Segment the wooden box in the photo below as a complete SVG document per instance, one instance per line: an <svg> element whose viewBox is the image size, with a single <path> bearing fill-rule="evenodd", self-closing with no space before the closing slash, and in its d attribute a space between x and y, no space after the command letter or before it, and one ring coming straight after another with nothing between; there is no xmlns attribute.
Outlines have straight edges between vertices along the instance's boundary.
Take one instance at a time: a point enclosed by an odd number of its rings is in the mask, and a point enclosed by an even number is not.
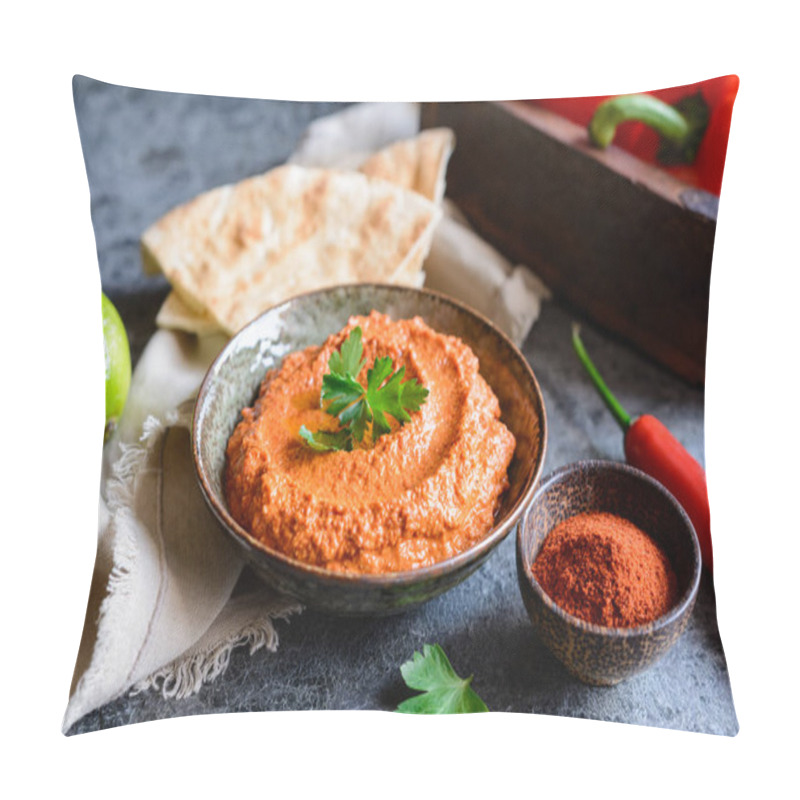
<svg viewBox="0 0 800 800"><path fill-rule="evenodd" d="M514 262L529 265L561 300L606 329L615 333L693 384L704 383L710 276L718 203L718 197L684 184L667 173L611 145L605 152L590 146L585 129L526 101L487 103L438 103L422 105L422 127L448 126L454 130L458 141L447 172L447 192L483 236Z"/></svg>

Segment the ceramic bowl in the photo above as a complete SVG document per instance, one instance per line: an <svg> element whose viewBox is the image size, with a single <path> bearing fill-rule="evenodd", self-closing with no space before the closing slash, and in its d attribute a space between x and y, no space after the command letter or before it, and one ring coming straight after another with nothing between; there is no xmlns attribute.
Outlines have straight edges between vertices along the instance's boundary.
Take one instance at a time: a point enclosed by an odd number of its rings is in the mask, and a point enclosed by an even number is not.
<svg viewBox="0 0 800 800"><path fill-rule="evenodd" d="M519 586L530 618L541 640L575 677L591 685L612 685L648 668L672 646L684 630L694 607L701 574L701 562L698 540L689 518L673 496L659 483L644 473L625 464L607 461L582 461L562 467L541 480L517 534L517 566ZM531 568L548 534L563 520L583 512L608 512L627 519L649 534L662 548L672 563L678 582L678 600L666 614L651 623L631 628L610 628L589 623L571 615L555 604L534 577Z"/></svg>
<svg viewBox="0 0 800 800"><path fill-rule="evenodd" d="M464 305L436 292L386 285L362 284L335 287L300 295L268 310L233 337L212 365L203 381L196 403L192 432L193 454L201 490L222 527L257 572L271 586L327 613L358 616L394 613L423 602L455 586L479 567L494 549L516 527L533 494L545 458L546 420L542 395L530 365L510 340L486 319ZM231 517L223 490L226 444L240 417L241 409L252 405L265 371L278 366L287 354L323 342L332 333L342 330L351 315L366 315L374 309L390 315L395 320L419 316L436 331L461 337L474 351L480 360L480 371L500 400L502 419L518 440L509 472L510 489L503 496L494 527L481 542L450 559L416 570L377 575L342 574L300 562L259 542Z"/></svg>

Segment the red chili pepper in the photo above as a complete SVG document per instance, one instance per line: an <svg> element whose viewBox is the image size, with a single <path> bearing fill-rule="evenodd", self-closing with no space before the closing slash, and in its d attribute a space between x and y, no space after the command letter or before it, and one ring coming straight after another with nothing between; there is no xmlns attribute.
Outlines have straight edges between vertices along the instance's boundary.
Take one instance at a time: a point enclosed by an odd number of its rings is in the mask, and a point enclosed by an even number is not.
<svg viewBox="0 0 800 800"><path fill-rule="evenodd" d="M708 123L692 164L662 165L657 158L662 141L656 131L639 121L626 121L620 125L614 138L615 145L635 155L645 161L659 166L687 184L703 189L716 195L720 193L732 113L733 104L739 87L739 78L734 74L690 85L669 88L648 93L668 104L678 106L688 98L699 94L707 106L710 114ZM596 96L579 98L558 98L532 101L537 105L546 108L567 118L579 125L587 127L599 105L614 96Z"/></svg>
<svg viewBox="0 0 800 800"><path fill-rule="evenodd" d="M697 461L659 420L650 415L643 415L633 420L610 391L589 357L580 338L578 325L573 325L573 344L576 352L603 400L624 432L624 448L627 462L656 479L669 490L683 507L692 522L698 537L702 560L709 570L713 570L713 559L710 529L710 514L705 471Z"/></svg>

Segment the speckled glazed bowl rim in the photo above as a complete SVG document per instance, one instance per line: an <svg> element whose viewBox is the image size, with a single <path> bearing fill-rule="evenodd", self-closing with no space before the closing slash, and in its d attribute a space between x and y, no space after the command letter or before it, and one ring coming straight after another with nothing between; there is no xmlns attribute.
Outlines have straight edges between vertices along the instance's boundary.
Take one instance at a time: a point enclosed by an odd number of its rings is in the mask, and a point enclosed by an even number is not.
<svg viewBox="0 0 800 800"><path fill-rule="evenodd" d="M358 585L376 588L410 586L454 572L479 559L503 540L512 530L531 501L543 468L547 439L547 422L543 396L532 367L516 345L490 320L469 306L435 290L377 283L358 283L332 286L295 295L263 312L231 338L208 369L198 393L193 416L192 435L192 455L201 490L222 527L240 544L245 545L249 551L262 554L290 568L332 584L352 587ZM356 291L375 289L391 293L429 296L474 318L499 339L508 352L520 363L528 380L538 414L540 430L540 444L535 462L528 466L524 490L515 504L500 521L496 523L486 536L470 548L448 559L417 569L379 574L337 572L300 561L269 547L254 537L232 517L213 491L205 473L206 467L200 455L200 441L202 426L199 422L207 392L218 365L236 350L238 341L248 329L258 324L261 318L294 304L341 289Z"/></svg>
<svg viewBox="0 0 800 800"><path fill-rule="evenodd" d="M541 586L530 568L522 570L533 590L546 607L565 622L586 632L611 638L634 638L650 635L672 624L682 616L694 601L699 587L702 569L699 544L694 527L684 509L676 499L661 483L637 468L621 462L593 459L569 463L558 468L543 478L537 486L517 534L517 549L522 564L532 566L529 559L525 559L524 537L528 517L537 503L552 485L575 473L589 469L614 471L631 475L635 479L654 487L677 511L689 535L692 549L692 574L686 591L666 613L652 622L632 627L611 627L595 624L570 614L551 599Z"/></svg>

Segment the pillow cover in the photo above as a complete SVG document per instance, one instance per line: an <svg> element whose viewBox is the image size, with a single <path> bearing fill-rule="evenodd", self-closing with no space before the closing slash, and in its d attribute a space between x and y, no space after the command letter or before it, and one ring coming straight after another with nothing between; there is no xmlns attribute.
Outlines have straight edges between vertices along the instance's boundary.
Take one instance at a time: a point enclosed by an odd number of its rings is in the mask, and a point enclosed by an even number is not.
<svg viewBox="0 0 800 800"><path fill-rule="evenodd" d="M702 541L706 563L688 627L660 661L608 689L591 686L572 675L530 623L517 581L515 535L505 537L482 567L461 584L423 604L389 617L339 618L321 614L259 580L221 532L197 485L190 443L194 397L210 364L240 326L275 301L328 284L320 267L341 259L329 283L372 281L425 286L473 306L515 342L535 371L548 415L546 473L583 459L633 460L573 350L571 322L580 318L593 359L628 411L658 416L697 461L703 462L703 384L711 257L727 135L737 83L733 77L652 93L673 109L630 98L610 103L589 138L587 128L605 97L499 103L369 104L297 103L175 94L114 86L78 76L74 80L75 105L90 187L103 291L117 309L130 346L133 373L124 409L105 444L100 541L89 610L63 727L68 735L168 716L247 710L394 709L424 687L409 676L415 652L435 660L445 653L456 673L475 675L472 687L488 709L589 718L730 735L738 729L717 623L708 545ZM147 233L179 217L181 228L169 227L170 248L155 252ZM638 101L663 129L661 136L632 118ZM217 298L245 313L222 326L215 311ZM263 305L253 304L251 286L262 279L274 283ZM611 146L599 140L620 119ZM247 191L253 185L268 187L268 196Z"/></svg>

